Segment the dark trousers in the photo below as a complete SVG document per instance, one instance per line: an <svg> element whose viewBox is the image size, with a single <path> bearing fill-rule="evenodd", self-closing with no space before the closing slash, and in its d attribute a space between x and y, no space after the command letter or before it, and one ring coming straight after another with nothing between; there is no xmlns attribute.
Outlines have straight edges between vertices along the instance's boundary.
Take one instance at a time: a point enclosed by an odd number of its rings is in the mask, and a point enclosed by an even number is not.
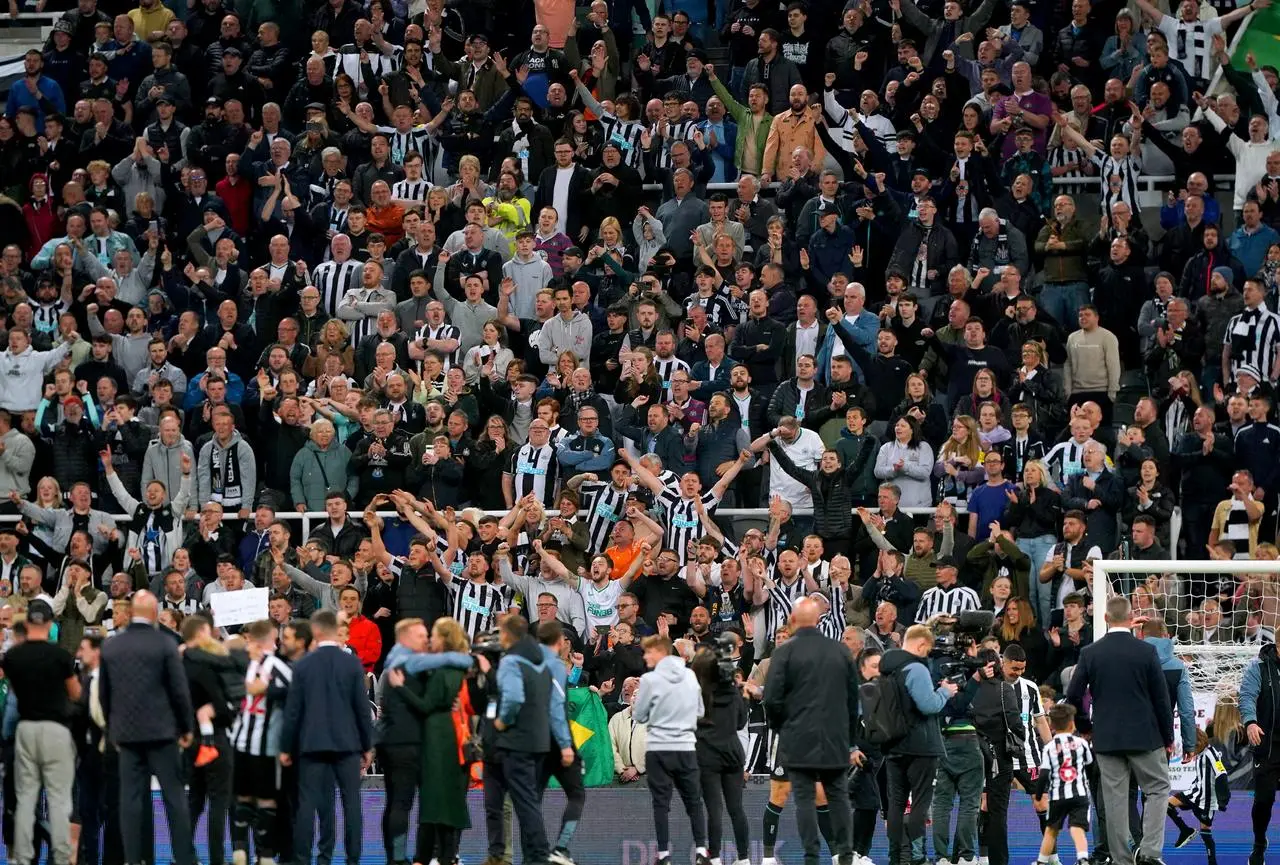
<svg viewBox="0 0 1280 865"><path fill-rule="evenodd" d="M983 838L985 842L989 865L1008 865L1009 860L1008 837L1008 815L1013 775L1012 762L1003 748L997 748L995 755L995 774L989 778L986 788L986 807Z"/></svg>
<svg viewBox="0 0 1280 865"><path fill-rule="evenodd" d="M519 822L522 854L523 861L535 865L545 862L550 851L542 816L539 778L546 756L545 752L529 753L497 748L492 750L484 765L484 789L489 855L501 859L505 852L505 834L503 826L503 801L510 794L515 815Z"/></svg>
<svg viewBox="0 0 1280 865"><path fill-rule="evenodd" d="M1255 790L1251 816L1255 849L1264 849L1267 845L1267 833L1276 797L1277 787L1280 783L1280 757L1273 757L1255 768L1253 775Z"/></svg>
<svg viewBox="0 0 1280 865"><path fill-rule="evenodd" d="M707 812L708 842L708 854L711 859L719 858L721 854L723 830L723 812L727 810L733 831L738 859L747 858L750 845L748 822L743 803L744 779L742 770L724 770L702 767L700 771L701 789Z"/></svg>
<svg viewBox="0 0 1280 865"><path fill-rule="evenodd" d="M383 772L386 799L382 820L382 830L385 854L388 863L400 863L408 861L407 846L410 812L421 777L420 748L416 745L388 745L378 748L378 760Z"/></svg>
<svg viewBox="0 0 1280 865"><path fill-rule="evenodd" d="M927 818L930 813L934 780L938 761L936 757L896 755L886 759L888 803L886 819L888 832L890 863L908 863L912 861L913 843L923 840ZM912 812L905 814L909 798Z"/></svg>
<svg viewBox="0 0 1280 865"><path fill-rule="evenodd" d="M1208 540L1217 501L1202 501L1186 496L1182 503L1183 520L1182 535L1186 544L1186 558L1196 559L1206 554L1205 547Z"/></svg>
<svg viewBox="0 0 1280 865"><path fill-rule="evenodd" d="M460 832L457 828L434 823L420 823L417 830L417 840L414 859L424 865L434 859L439 863L452 863L458 851Z"/></svg>
<svg viewBox="0 0 1280 865"><path fill-rule="evenodd" d="M557 849L568 849L585 807L586 792L584 780L584 767L581 757L575 750L574 762L566 768L562 762L559 750L549 750L543 764L543 771L539 780L540 796L544 794L550 779L554 777L559 783L566 798L565 810L562 815L559 834L553 845Z"/></svg>
<svg viewBox="0 0 1280 865"><path fill-rule="evenodd" d="M151 778L155 777L160 787L169 828L175 865L195 865L191 827L182 776L181 759L176 742L166 742L120 745L118 753L119 792L119 817L125 861L129 863L148 861L145 857L150 855L151 839L143 835L151 823L143 815L152 809Z"/></svg>
<svg viewBox="0 0 1280 865"><path fill-rule="evenodd" d="M335 828L334 791L336 786L340 793L343 805L345 854L347 862L354 863L360 860L362 837L362 817L360 795L361 754L327 752L301 755L298 765L298 808L294 834L296 860L305 863L311 862L312 843L317 815L319 820L319 835L316 862L325 865L332 861L335 844Z"/></svg>
<svg viewBox="0 0 1280 865"><path fill-rule="evenodd" d="M185 758L188 782L188 803L191 827L195 828L207 802L208 810L207 830L209 853L208 865L223 865L225 858L225 841L232 798L232 748L225 732L219 730L213 743L219 748L219 757L203 767L195 767L194 762L198 749L193 747L186 752ZM195 857L194 848L191 856Z"/></svg>
<svg viewBox="0 0 1280 865"><path fill-rule="evenodd" d="M677 790L689 816L695 847L705 847L707 843L707 819L699 781L700 775L694 751L660 751L648 750L646 754L646 769L648 785L652 801L657 847L659 852L669 851L669 813L673 790Z"/></svg>
<svg viewBox="0 0 1280 865"><path fill-rule="evenodd" d="M296 765L280 766L274 836L278 862L292 862L294 858L294 830L298 809L298 771Z"/></svg>
<svg viewBox="0 0 1280 865"><path fill-rule="evenodd" d="M827 798L834 844L833 854L844 859L851 851L851 813L847 787L847 769L798 769L787 766L787 771L796 805L796 819L803 849L805 865L818 865L821 849L822 839L817 817L816 784L821 783Z"/></svg>
<svg viewBox="0 0 1280 865"><path fill-rule="evenodd" d="M95 865L101 861L101 837L106 815L104 756L94 746L81 746L77 770L78 799L77 804L81 825L80 843L78 861Z"/></svg>

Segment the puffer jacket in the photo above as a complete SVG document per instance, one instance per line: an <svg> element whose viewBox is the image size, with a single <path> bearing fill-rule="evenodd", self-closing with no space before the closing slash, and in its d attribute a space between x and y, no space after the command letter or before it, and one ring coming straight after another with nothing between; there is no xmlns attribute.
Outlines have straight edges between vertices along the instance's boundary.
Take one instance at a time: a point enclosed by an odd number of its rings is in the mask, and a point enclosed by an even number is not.
<svg viewBox="0 0 1280 865"><path fill-rule="evenodd" d="M166 445L158 438L152 439L148 445L142 462L141 487L143 491L151 481L161 481L172 496L180 488L183 475L181 457L183 453L190 457L194 466L195 455L192 443L180 437L178 442L172 446Z"/></svg>
<svg viewBox="0 0 1280 865"><path fill-rule="evenodd" d="M305 504L308 511L323 511L326 494L332 490L343 490L350 494L354 492L354 484L349 477L348 466L351 455L350 451L335 437L326 449L322 449L310 438L296 454L292 462L290 473L291 496L295 504Z"/></svg>
<svg viewBox="0 0 1280 865"><path fill-rule="evenodd" d="M86 482L95 491L98 486L98 465L99 437L87 418L82 418L79 424L73 427L65 421L56 428L50 440L54 459L53 474L63 490L69 490L76 482Z"/></svg>
<svg viewBox="0 0 1280 865"><path fill-rule="evenodd" d="M857 482L861 467L852 464L829 475L819 470L807 470L799 468L776 442L769 443L771 457L780 469L810 489L814 497L815 533L821 537L831 539L848 538L852 531L852 487Z"/></svg>

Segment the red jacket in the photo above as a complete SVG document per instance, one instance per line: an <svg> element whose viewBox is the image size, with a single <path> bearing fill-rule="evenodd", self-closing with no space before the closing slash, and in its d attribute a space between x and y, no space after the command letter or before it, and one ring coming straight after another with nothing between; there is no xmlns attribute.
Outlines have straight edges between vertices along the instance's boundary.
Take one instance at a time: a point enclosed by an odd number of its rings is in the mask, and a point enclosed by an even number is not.
<svg viewBox="0 0 1280 865"><path fill-rule="evenodd" d="M366 672L372 672L381 656L382 644L381 634L376 624L370 619L362 615L357 615L351 619L348 625L349 634L347 644L360 660Z"/></svg>
<svg viewBox="0 0 1280 865"><path fill-rule="evenodd" d="M47 241L64 234L63 224L57 213L54 201L48 198L37 208L30 200L22 206L22 211L28 234L28 247L26 251L28 262L36 256Z"/></svg>
<svg viewBox="0 0 1280 865"><path fill-rule="evenodd" d="M242 237L248 237L254 221L252 210L254 185L241 175L236 183L231 183L229 178L225 178L216 184L215 191L226 205L232 229Z"/></svg>

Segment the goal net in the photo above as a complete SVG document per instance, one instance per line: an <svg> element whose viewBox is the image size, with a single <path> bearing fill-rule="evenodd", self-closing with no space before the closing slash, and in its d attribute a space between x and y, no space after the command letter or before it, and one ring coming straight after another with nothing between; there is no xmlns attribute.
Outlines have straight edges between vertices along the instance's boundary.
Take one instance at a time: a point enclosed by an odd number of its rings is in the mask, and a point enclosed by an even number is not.
<svg viewBox="0 0 1280 865"><path fill-rule="evenodd" d="M1095 639L1106 632L1105 611L1107 598L1122 593L1130 599L1136 621L1158 617L1163 620L1174 643L1174 653L1186 666L1195 699L1198 726L1205 727L1220 702L1235 703L1243 672L1265 642L1273 642L1280 623L1280 561L1122 561L1106 560L1093 562L1093 619Z"/></svg>

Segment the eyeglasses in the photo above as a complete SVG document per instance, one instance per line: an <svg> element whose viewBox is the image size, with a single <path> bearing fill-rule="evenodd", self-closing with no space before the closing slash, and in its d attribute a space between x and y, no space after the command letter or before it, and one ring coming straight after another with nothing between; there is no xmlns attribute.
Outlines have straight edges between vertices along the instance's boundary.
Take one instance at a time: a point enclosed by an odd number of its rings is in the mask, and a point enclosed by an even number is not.
<svg viewBox="0 0 1280 865"><path fill-rule="evenodd" d="M555 608L559 605L553 602L540 602L535 605L539 608Z"/></svg>

